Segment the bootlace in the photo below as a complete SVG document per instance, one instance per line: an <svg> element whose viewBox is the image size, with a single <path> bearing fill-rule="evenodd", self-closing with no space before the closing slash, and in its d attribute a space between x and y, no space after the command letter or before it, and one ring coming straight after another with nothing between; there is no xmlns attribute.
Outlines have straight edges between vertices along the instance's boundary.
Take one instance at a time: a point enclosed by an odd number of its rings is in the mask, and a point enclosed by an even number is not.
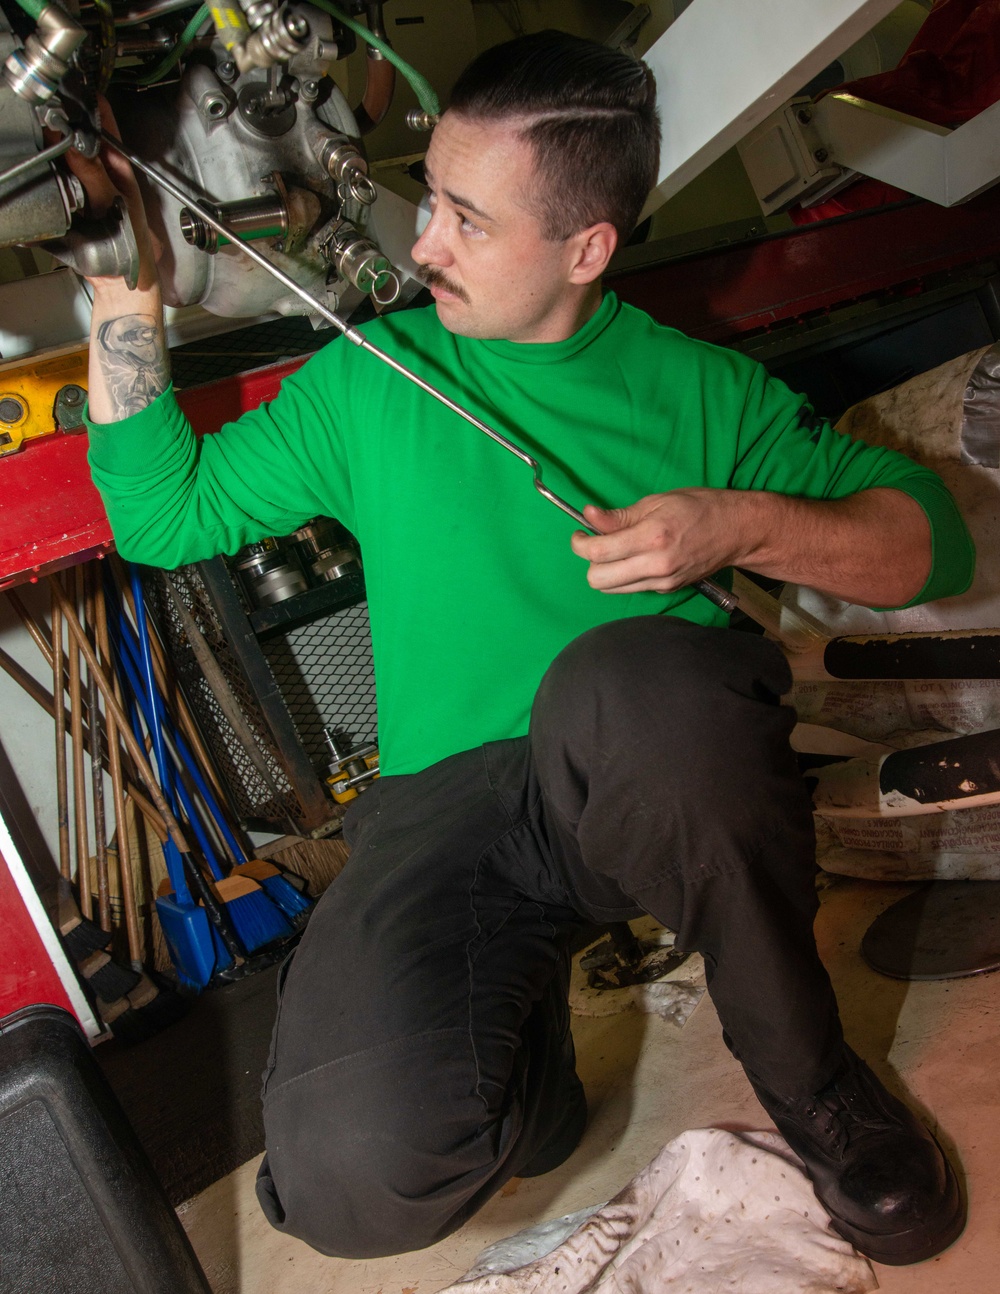
<svg viewBox="0 0 1000 1294"><path fill-rule="evenodd" d="M866 1089L862 1075L851 1067L842 1072L824 1089L806 1103L802 1113L811 1120L815 1120L814 1127L837 1155L843 1155L852 1140L856 1142L868 1133L882 1132L895 1123Z"/></svg>

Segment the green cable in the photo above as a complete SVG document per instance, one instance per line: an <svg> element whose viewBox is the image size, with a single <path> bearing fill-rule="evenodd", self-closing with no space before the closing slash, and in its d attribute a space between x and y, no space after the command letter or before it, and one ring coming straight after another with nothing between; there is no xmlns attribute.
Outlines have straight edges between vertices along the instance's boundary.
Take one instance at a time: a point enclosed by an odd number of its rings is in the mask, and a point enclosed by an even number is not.
<svg viewBox="0 0 1000 1294"><path fill-rule="evenodd" d="M402 59L395 50L366 27L352 19L330 0L309 0L317 7L324 10L376 49L401 72L414 91L422 109L433 116L438 116L441 110L438 98L433 88L425 77Z"/></svg>
<svg viewBox="0 0 1000 1294"><path fill-rule="evenodd" d="M160 79L176 65L183 56L201 29L211 18L208 5L204 3L186 25L173 49L153 69L135 77L135 83L139 85L149 85Z"/></svg>

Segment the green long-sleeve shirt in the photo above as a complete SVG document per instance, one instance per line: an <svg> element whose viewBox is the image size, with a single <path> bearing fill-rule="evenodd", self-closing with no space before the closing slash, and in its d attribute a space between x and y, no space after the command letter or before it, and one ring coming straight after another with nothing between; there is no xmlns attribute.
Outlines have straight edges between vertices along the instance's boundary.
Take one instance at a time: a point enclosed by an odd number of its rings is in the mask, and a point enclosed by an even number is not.
<svg viewBox="0 0 1000 1294"><path fill-rule="evenodd" d="M452 753L526 732L532 698L545 668L565 645L591 626L621 617L665 611L711 626L724 623L723 614L693 590L608 596L588 587L585 563L569 549L574 522L535 492L528 467L364 351L336 338L284 383L277 398L198 442L170 392L122 423L90 427L92 475L104 499L120 551L131 559L168 568L237 548L264 535L285 535L316 514L335 516L361 540L371 619L384 772L413 773ZM597 313L568 341L534 344L476 340L450 334L432 309L401 312L365 326L372 340L540 459L546 483L573 505L626 506L648 494L689 486L767 490L811 498L837 498L874 486L902 488L922 505L932 526L934 563L918 602L960 593L972 579L973 545L941 479L896 453L854 442L815 417L807 404L749 359L664 328L608 293Z"/></svg>

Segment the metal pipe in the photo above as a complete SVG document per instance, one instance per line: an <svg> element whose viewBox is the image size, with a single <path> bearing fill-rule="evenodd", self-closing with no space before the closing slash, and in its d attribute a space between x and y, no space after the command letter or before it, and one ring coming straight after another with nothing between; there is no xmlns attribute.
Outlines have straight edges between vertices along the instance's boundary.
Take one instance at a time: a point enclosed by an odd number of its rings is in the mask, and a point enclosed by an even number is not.
<svg viewBox="0 0 1000 1294"><path fill-rule="evenodd" d="M363 137L382 121L391 105L394 94L396 73L395 66L387 60L385 54L374 45L368 45L366 61L366 82L362 101L354 113L360 133ZM385 29L382 0L368 0L366 17L369 31L385 44L389 44Z"/></svg>
<svg viewBox="0 0 1000 1294"><path fill-rule="evenodd" d="M372 343L356 328L350 325L270 261L251 244L243 242L207 208L190 197L170 179L125 149L121 142L102 129L101 134L105 141L151 180L188 208L211 228L231 241L233 245L303 300L355 345L367 351L462 418L516 457L532 470L534 487L541 495L591 533L595 533L583 514L544 484L539 462L509 439L456 403L439 390ZM740 605L737 597L712 580L696 580L691 586L727 613L732 613Z"/></svg>
<svg viewBox="0 0 1000 1294"><path fill-rule="evenodd" d="M67 152L73 146L74 135L70 132L54 144L31 157L9 168L0 174L0 193L13 181L20 181L37 169L46 165L51 161ZM14 184L10 187L16 188L18 184Z"/></svg>
<svg viewBox="0 0 1000 1294"><path fill-rule="evenodd" d="M221 203L213 209L221 222L227 224L239 240L282 238L288 233L289 219L287 207L279 194ZM180 213L181 231L186 243L212 254L232 239L220 238L216 231L203 223L197 212L187 205Z"/></svg>
<svg viewBox="0 0 1000 1294"><path fill-rule="evenodd" d="M197 6L198 0L153 0L152 3L128 10L124 15L115 17L115 25L119 28L135 26L184 9L192 9Z"/></svg>

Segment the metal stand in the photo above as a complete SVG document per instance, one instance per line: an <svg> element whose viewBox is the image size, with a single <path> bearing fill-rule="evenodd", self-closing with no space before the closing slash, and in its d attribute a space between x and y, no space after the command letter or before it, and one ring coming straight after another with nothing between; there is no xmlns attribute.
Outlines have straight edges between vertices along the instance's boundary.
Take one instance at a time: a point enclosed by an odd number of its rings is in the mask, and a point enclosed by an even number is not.
<svg viewBox="0 0 1000 1294"><path fill-rule="evenodd" d="M869 967L889 977L907 980L937 980L971 976L1000 969L1000 881L933 881L888 908L871 924L862 941L861 952Z"/></svg>
<svg viewBox="0 0 1000 1294"><path fill-rule="evenodd" d="M326 619L364 601L364 582L360 574L347 576L320 588L313 588L262 610L248 611L228 565L215 557L166 576L183 599L219 665L243 720L238 733L224 714L205 679L176 608L161 588L157 589L158 614L180 679L196 704L199 721L212 754L231 793L233 808L245 828L320 837L336 829L342 816L324 781L322 731L324 716L317 714L318 749L312 750L303 730L302 715L294 716L289 698L265 648L267 641L303 625ZM339 664L334 646L321 663L324 674L336 676ZM249 738L254 748L249 756L246 747Z"/></svg>

